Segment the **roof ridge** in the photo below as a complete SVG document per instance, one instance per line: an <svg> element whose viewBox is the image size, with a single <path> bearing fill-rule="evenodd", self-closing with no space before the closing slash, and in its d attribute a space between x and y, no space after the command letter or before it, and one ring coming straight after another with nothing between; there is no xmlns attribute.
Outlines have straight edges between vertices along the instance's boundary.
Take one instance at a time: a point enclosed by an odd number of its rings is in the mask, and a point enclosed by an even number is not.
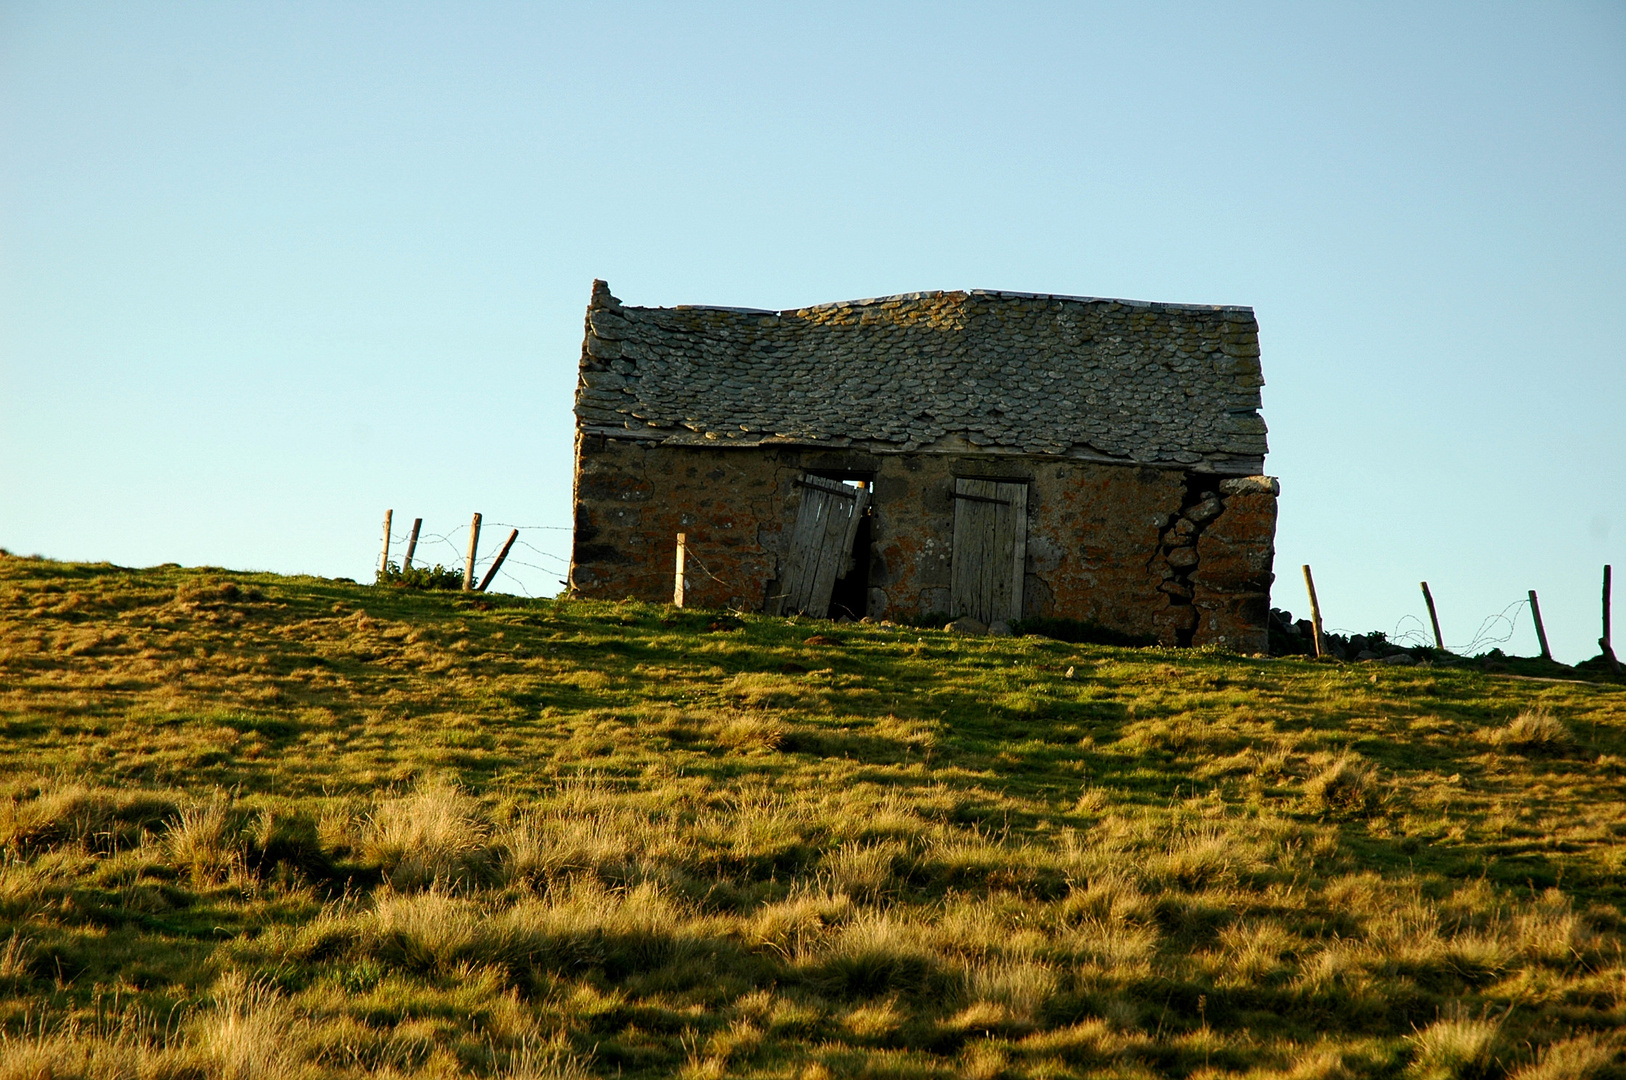
<svg viewBox="0 0 1626 1080"><path fill-rule="evenodd" d="M1152 301L1127 298L980 289L918 291L819 303L784 309L773 309L707 304L680 304L669 306L645 306L622 304L624 309L636 311L713 311L757 315L790 315L802 312L869 306L894 302L934 299L956 294L968 297L1003 299L1048 300L1092 304L1115 304L1135 309L1241 313L1254 314L1252 305L1208 304L1189 302Z"/></svg>
<svg viewBox="0 0 1626 1080"><path fill-rule="evenodd" d="M700 445L739 445L764 439L810 445L841 439L913 450L952 438L994 452L1061 454L1083 445L1111 459L1222 471L1257 466L1267 451L1256 319L1250 307L1182 304L1013 292L943 290L833 302L782 311L721 306L590 307L577 398L578 422Z"/></svg>

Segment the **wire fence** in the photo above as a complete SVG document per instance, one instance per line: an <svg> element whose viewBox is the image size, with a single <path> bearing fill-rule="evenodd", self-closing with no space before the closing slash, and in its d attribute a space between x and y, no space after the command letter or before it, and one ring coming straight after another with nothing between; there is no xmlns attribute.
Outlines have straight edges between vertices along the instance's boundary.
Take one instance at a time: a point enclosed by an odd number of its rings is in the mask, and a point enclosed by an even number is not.
<svg viewBox="0 0 1626 1080"><path fill-rule="evenodd" d="M528 597L553 594L548 586L568 587L569 538L557 534L572 532L571 526L521 525L504 522L481 522L482 542L487 538L487 530L511 529L519 533L491 586L506 587ZM1474 656L1512 641L1522 618L1529 612L1529 599L1520 597L1499 611L1484 618L1466 644L1446 644L1446 650L1460 656ZM461 571L466 563L468 523L445 533L420 531L412 559L416 566L438 565ZM1408 614L1399 618L1386 640L1401 647L1432 648L1434 640L1430 626L1418 615ZM477 584L498 557L502 544L492 543L476 557L473 577ZM398 532L392 527L390 535L391 561L401 566L411 530ZM685 568L725 585L692 551L687 554ZM1326 631L1350 638L1367 632L1327 626ZM516 557L517 548L529 552L529 559ZM515 573L516 568L531 571L536 575ZM543 546L551 537L556 543Z"/></svg>
<svg viewBox="0 0 1626 1080"><path fill-rule="evenodd" d="M488 589L511 589L525 596L551 595L547 587L555 581L561 588L566 585L569 567L569 538L556 535L571 532L570 526L530 525L482 521L480 538L482 550L477 551L473 576L477 585L499 556L504 537L490 535L497 530L517 530L519 534ZM443 533L420 530L412 558L414 567L440 566L460 571L465 568L470 523ZM397 532L392 523L389 547L391 562L401 567L411 537L410 529ZM562 543L545 546L547 534L554 534ZM531 561L517 556L520 548L529 552ZM534 571L534 575L517 573L519 569ZM525 537L532 535L536 543Z"/></svg>
<svg viewBox="0 0 1626 1080"><path fill-rule="evenodd" d="M1521 615L1528 613L1529 603L1528 598L1521 598L1509 604L1499 612L1486 617L1479 625L1473 636L1466 644L1456 645L1446 642L1446 651L1461 656L1472 656L1506 644L1515 636ZM1399 619L1386 637L1389 642L1403 647L1434 648L1434 638L1430 626L1419 616L1408 614ZM1351 630L1340 627L1326 627L1325 632L1347 637L1352 637L1369 632Z"/></svg>

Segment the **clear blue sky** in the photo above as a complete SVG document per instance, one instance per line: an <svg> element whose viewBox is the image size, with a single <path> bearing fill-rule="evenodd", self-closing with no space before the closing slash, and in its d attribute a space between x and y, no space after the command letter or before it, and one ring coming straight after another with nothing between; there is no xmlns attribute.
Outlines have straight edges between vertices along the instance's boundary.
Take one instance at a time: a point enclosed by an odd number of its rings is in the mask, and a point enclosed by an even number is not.
<svg viewBox="0 0 1626 1080"><path fill-rule="evenodd" d="M1283 481L1275 603L1303 613L1300 563L1312 562L1330 626L1368 630L1422 615L1418 580L1434 587L1449 644L1467 644L1483 619L1537 588L1560 659L1596 653L1600 566L1626 562L1626 4L676 5L6 3L0 6L0 546L54 557L370 576L384 508L448 534L479 509L489 521L538 526L508 587L551 594L568 553L572 387L590 281L601 276L630 304L710 303L771 308L914 290L972 287L1254 305L1261 325L1271 472ZM1508 648L1536 649L1526 614Z"/></svg>

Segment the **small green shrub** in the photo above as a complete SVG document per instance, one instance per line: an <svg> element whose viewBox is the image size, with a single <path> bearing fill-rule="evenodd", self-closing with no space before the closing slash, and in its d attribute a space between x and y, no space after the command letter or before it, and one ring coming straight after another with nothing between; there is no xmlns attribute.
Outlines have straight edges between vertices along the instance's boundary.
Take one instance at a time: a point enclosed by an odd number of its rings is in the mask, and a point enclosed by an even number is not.
<svg viewBox="0 0 1626 1080"><path fill-rule="evenodd" d="M403 570L395 562L390 562L376 573L375 585L427 590L462 590L465 572L436 564L433 568L411 567Z"/></svg>

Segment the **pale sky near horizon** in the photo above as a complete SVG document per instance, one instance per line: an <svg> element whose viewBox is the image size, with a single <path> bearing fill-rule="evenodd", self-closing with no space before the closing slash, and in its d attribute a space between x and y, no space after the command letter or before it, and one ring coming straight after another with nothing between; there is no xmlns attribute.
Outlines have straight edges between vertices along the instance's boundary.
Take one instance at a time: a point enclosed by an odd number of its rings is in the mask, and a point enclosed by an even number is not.
<svg viewBox="0 0 1626 1080"><path fill-rule="evenodd" d="M1418 627L1424 578L1439 601L1448 645L1467 646L1486 619L1538 589L1556 655L1571 662L1597 653L1599 571L1626 559L1626 4L545 5L0 3L0 547L59 558L371 577L383 509L451 538L480 510L489 552L513 524L531 525L506 589L554 592L569 548L572 390L590 281L602 276L628 304L708 303L773 309L914 290L984 288L1254 306L1261 326L1270 473L1282 479L1274 604L1305 612L1300 563L1312 563L1329 626L1357 630ZM1503 649L1536 652L1527 612ZM456 561L453 544L426 544L430 560Z"/></svg>

